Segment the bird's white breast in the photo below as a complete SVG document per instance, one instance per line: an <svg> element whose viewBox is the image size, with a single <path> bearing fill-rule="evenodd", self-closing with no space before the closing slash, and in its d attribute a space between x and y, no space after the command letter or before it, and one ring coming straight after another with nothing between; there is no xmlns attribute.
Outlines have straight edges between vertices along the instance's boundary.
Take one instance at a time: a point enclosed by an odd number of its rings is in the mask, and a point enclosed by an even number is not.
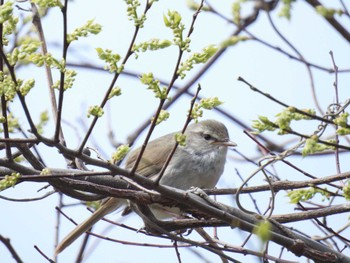
<svg viewBox="0 0 350 263"><path fill-rule="evenodd" d="M223 172L226 159L227 148L221 147L214 150L199 154L187 149L181 151L181 157L179 157L179 153L173 158L165 172L160 183L166 185L181 189L186 190L192 187L208 188L212 188L215 186ZM188 162L187 158L191 159L191 162ZM187 171L185 175L183 171Z"/></svg>

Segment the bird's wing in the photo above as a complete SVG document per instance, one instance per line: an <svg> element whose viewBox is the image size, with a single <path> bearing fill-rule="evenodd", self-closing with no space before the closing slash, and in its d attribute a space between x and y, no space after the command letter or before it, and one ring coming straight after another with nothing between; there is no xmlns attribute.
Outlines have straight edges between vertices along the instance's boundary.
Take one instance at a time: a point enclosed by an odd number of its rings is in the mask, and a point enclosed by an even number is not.
<svg viewBox="0 0 350 263"><path fill-rule="evenodd" d="M138 165L136 172L142 175L147 177L155 175L159 173L162 168L165 161L172 149L175 144L174 133L172 133L167 135L160 137L148 143L144 153L143 152L142 161ZM131 153L126 162L126 168L130 170L133 166L137 158L141 148L137 148ZM168 143L173 141L174 143Z"/></svg>

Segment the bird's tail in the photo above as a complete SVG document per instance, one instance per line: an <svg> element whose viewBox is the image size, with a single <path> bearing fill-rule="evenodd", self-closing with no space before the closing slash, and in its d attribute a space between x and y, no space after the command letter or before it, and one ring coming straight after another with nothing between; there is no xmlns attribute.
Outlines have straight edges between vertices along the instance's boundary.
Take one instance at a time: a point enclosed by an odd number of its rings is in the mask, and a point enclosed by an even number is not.
<svg viewBox="0 0 350 263"><path fill-rule="evenodd" d="M110 213L114 211L124 204L125 200L117 198L110 198L100 206L91 216L81 223L60 242L57 246L55 250L55 255L58 255L60 253L77 239L84 233L90 229L93 225L105 216Z"/></svg>

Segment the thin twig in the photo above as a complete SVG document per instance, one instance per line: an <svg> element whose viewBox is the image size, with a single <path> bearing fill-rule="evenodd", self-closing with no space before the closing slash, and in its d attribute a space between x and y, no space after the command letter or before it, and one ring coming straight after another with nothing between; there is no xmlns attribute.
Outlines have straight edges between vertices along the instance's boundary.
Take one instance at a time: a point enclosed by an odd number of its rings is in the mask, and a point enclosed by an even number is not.
<svg viewBox="0 0 350 263"><path fill-rule="evenodd" d="M46 75L48 83L48 89L50 96L51 106L51 110L53 117L53 119L57 126L58 118L58 108L56 99L55 90L51 87L53 87L53 79L51 69L49 65L45 61L44 65L46 73ZM33 14L33 19L32 21L38 33L40 41L41 41L41 47L43 55L47 55L48 51L45 37L43 29L39 12L35 3L31 3L32 10ZM61 125L60 124L59 131L59 138L61 143L65 143L65 141Z"/></svg>
<svg viewBox="0 0 350 263"><path fill-rule="evenodd" d="M329 53L331 57L332 62L335 74L334 77L335 78L334 81L333 86L334 86L336 105L339 105L339 101L338 82L338 68L335 62L334 54L331 50ZM340 164L339 154L339 150L337 147L335 150L335 157L336 167L337 173L341 173ZM335 137L336 144L337 143L339 143L339 136L336 132ZM335 123L335 129L339 128L338 127L337 123L336 125Z"/></svg>
<svg viewBox="0 0 350 263"><path fill-rule="evenodd" d="M39 197L33 198L23 198L19 199L15 198L11 198L4 196L0 195L0 199L2 199L7 201L18 202L26 202L39 201L44 199L50 196L55 193L57 192L55 191L51 191Z"/></svg>
<svg viewBox="0 0 350 263"><path fill-rule="evenodd" d="M62 114L63 108L63 104L65 88L64 86L65 82L65 72L61 70L60 75L60 82L58 99L57 112L57 117L56 121L54 137L54 141L60 141L58 140L63 139L65 138L60 138L61 124ZM62 8L61 9L62 14L63 18L63 43L62 58L65 62L67 59L67 54L69 45L67 37L68 35L68 14L67 16L68 10L68 0L65 0ZM62 144L65 145L65 141L61 141Z"/></svg>
<svg viewBox="0 0 350 263"><path fill-rule="evenodd" d="M23 263L23 261L19 256L15 249L13 247L10 242L10 239L6 238L1 235L0 236L0 241L3 243L10 253L15 261L18 263Z"/></svg>
<svg viewBox="0 0 350 263"><path fill-rule="evenodd" d="M244 83L249 86L249 87L252 91L257 92L262 95L273 101L282 106L286 108L289 108L293 106L291 106L277 99L270 94L264 92L254 86L247 81L243 78L239 76L238 79L238 81L240 81ZM293 107L293 109L296 112L309 117L316 120L319 120L326 123L333 124L334 124L332 121L310 113L306 112L295 107Z"/></svg>
<svg viewBox="0 0 350 263"><path fill-rule="evenodd" d="M274 22L270 14L270 12L266 12L267 14L268 19L272 27L280 38L299 56L300 60L302 60L307 70L310 80L311 89L311 93L312 93L315 105L318 110L322 115L324 114L322 109L320 105L317 97L316 92L313 74L310 67L307 63L306 60L299 50L280 32Z"/></svg>
<svg viewBox="0 0 350 263"><path fill-rule="evenodd" d="M133 53L132 49L136 40L136 38L140 29L140 25L136 25L135 27L133 36L131 41L130 42L128 49L121 64L124 67L130 57ZM120 71L117 71L114 76L107 90L101 103L100 104L100 108L104 108L107 102L108 102L109 96L117 81L120 75ZM79 147L79 152L82 153L85 146L99 118L98 116L95 116L92 121ZM147 0L143 14L145 16L148 11L151 7L148 0Z"/></svg>
<svg viewBox="0 0 350 263"><path fill-rule="evenodd" d="M55 263L55 261L49 258L44 252L40 250L38 246L34 245L34 247L39 253L41 255L49 262L51 263Z"/></svg>

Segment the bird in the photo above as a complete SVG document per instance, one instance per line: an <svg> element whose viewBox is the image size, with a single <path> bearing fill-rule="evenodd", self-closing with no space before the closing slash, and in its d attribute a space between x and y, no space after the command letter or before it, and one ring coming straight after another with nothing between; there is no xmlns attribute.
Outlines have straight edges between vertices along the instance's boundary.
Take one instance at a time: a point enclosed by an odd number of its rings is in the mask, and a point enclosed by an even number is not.
<svg viewBox="0 0 350 263"><path fill-rule="evenodd" d="M192 187L201 188L213 188L217 183L224 170L228 148L236 146L236 143L230 141L228 131L226 127L223 123L212 119L208 119L190 124L185 131L186 140L184 145L179 144L166 169L159 182L162 185L170 186L182 190L188 190ZM176 142L174 137L177 132L173 132L153 140L149 142L136 169L136 173L155 180L162 169L165 162ZM56 256L71 244L81 235L87 231L97 222L105 216L121 207L127 203L123 199L112 197L108 197L103 201L101 205L91 216L81 223L58 244L55 250ZM135 163L141 148L137 148L129 154L126 163L125 168L131 170ZM160 217L165 217L159 206L154 206L151 210L156 212L159 210Z"/></svg>

